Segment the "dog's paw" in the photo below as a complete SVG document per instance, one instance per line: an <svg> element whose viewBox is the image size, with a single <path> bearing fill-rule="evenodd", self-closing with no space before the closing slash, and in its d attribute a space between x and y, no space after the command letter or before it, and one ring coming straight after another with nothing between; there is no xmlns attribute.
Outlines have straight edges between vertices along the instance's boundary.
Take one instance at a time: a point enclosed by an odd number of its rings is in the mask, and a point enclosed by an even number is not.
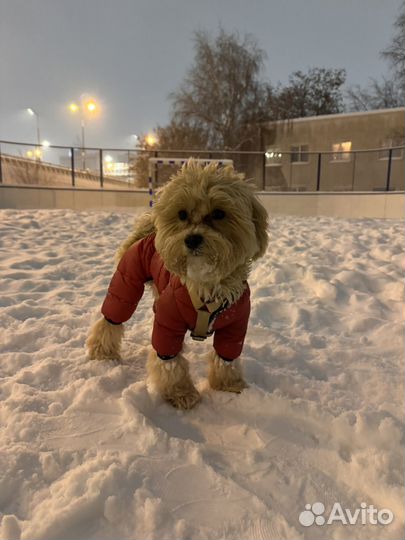
<svg viewBox="0 0 405 540"><path fill-rule="evenodd" d="M229 380L224 381L216 379L214 380L209 380L211 388L215 390L222 391L237 393L241 393L244 389L248 388L248 384L244 380L243 378L239 378L232 381L227 381Z"/></svg>
<svg viewBox="0 0 405 540"><path fill-rule="evenodd" d="M201 401L201 396L196 388L193 386L186 389L179 389L173 388L170 393L166 393L163 397L169 403L174 407L178 409L188 410L191 409Z"/></svg>
<svg viewBox="0 0 405 540"><path fill-rule="evenodd" d="M88 351L88 357L92 360L96 359L101 360L121 360L119 351L123 333L123 329L122 325L113 325L104 319L99 319L94 325L91 330L88 338L86 344Z"/></svg>
<svg viewBox="0 0 405 540"><path fill-rule="evenodd" d="M96 345L88 348L88 358L91 360L98 360L103 361L105 360L121 362L122 360L121 355L117 352L107 351L101 346Z"/></svg>
<svg viewBox="0 0 405 540"><path fill-rule="evenodd" d="M210 387L215 390L237 393L241 393L249 385L244 380L238 360L231 362L227 362L221 359L218 355L214 355L211 360L208 377Z"/></svg>
<svg viewBox="0 0 405 540"><path fill-rule="evenodd" d="M190 376L189 371L188 362L181 354L170 360L162 360L158 358L155 351L151 351L147 363L147 368L149 380L156 389L163 399L176 408L186 410L193 408L201 399L199 392L195 387Z"/></svg>

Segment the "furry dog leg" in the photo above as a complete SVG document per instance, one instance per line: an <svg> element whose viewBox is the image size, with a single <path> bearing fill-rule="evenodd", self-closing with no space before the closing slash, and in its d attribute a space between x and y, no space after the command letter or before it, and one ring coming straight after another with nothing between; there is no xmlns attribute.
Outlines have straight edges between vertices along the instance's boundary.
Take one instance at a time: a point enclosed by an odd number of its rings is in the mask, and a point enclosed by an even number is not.
<svg viewBox="0 0 405 540"><path fill-rule="evenodd" d="M150 381L155 386L161 397L175 407L181 409L191 409L200 401L201 397L198 391L195 387L189 375L189 368L187 360L181 355L176 356L173 360L162 360L157 356L156 352L152 349L147 362L147 369Z"/></svg>
<svg viewBox="0 0 405 540"><path fill-rule="evenodd" d="M86 343L90 359L120 359L120 346L124 331L123 325L113 325L103 318L99 320L93 325Z"/></svg>
<svg viewBox="0 0 405 540"><path fill-rule="evenodd" d="M223 360L214 352L209 356L209 369L208 378L211 388L218 390L239 393L248 386L244 380L240 364L238 359L234 360L231 362L227 362Z"/></svg>

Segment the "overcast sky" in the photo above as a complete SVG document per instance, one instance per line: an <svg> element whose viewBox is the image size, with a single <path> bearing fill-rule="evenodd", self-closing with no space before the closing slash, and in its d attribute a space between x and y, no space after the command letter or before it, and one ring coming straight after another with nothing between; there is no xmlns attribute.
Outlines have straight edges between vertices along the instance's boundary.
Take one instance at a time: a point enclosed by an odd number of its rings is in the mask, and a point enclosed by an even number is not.
<svg viewBox="0 0 405 540"><path fill-rule="evenodd" d="M102 105L102 114L85 129L88 146L128 147L131 142L130 135L144 133L167 122L170 110L169 93L178 87L193 59L192 37L194 29L206 29L214 35L221 24L226 30L252 34L267 54L264 76L273 83L286 82L293 71L313 67L347 68L347 84L367 85L370 77L378 78L387 73L387 64L378 55L390 41L401 0L104 0L0 0L0 139L34 142L36 135L34 119L24 111L31 106L40 116L41 137L55 144L77 144L80 130L79 120L68 113L67 104L84 93L93 94Z"/></svg>

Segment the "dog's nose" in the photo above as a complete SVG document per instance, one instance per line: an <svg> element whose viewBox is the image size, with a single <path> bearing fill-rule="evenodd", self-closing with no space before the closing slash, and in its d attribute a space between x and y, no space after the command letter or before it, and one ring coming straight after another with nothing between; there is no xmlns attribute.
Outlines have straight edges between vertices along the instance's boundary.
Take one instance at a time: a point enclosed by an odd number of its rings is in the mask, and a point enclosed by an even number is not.
<svg viewBox="0 0 405 540"><path fill-rule="evenodd" d="M186 246L190 249L196 249L202 244L203 240L203 236L199 234L192 234L194 235L190 235L185 238L185 242Z"/></svg>

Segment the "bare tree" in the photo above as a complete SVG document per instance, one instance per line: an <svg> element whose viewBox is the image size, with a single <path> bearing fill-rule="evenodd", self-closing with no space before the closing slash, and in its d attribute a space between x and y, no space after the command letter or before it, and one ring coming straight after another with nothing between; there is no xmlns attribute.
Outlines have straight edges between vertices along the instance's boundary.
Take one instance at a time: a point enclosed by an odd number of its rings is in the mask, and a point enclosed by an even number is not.
<svg viewBox="0 0 405 540"><path fill-rule="evenodd" d="M187 73L184 81L176 91L170 95L173 105L173 118L181 125L202 130L207 146L225 149L239 149L243 144L257 136L256 124L269 118L268 102L271 89L269 84L261 82L260 78L265 54L252 37L246 35L242 41L237 33L228 34L221 28L218 35L213 41L206 32L200 31L195 32L194 38L195 56L194 63Z"/></svg>
<svg viewBox="0 0 405 540"><path fill-rule="evenodd" d="M148 145L146 135L141 135L138 142L140 150L137 150L135 157L131 158L129 162L129 172L134 178L134 185L139 188L145 188L148 186L149 164L149 159L153 154L152 150L152 146Z"/></svg>
<svg viewBox="0 0 405 540"><path fill-rule="evenodd" d="M135 179L135 185L142 188L147 187L149 174L149 158L153 156L155 151L159 151L159 157L172 157L171 152L165 153L164 150L186 150L185 154L180 156L174 154L174 157L184 157L184 155L192 155L191 150L199 150L207 147L207 136L204 127L191 126L186 123L180 123L173 120L166 126L158 126L155 130L156 138L156 142L152 147L148 142L148 138L144 136L140 136L140 147L144 150L139 150L134 158L130 161L129 168ZM163 184L172 176L176 169L172 166L166 165L159 166L158 178L159 184Z"/></svg>
<svg viewBox="0 0 405 540"><path fill-rule="evenodd" d="M405 105L405 0L401 5L399 14L394 24L395 32L391 43L386 49L381 52L381 56L388 60L392 75L388 78L383 77L381 83L375 79L371 79L368 88L363 88L358 85L349 89L347 95L350 109L356 111L398 107Z"/></svg>
<svg viewBox="0 0 405 540"><path fill-rule="evenodd" d="M397 82L405 95L405 1L403 1L400 8L399 14L394 24L395 32L390 45L386 49L381 52L383 58L387 59L394 74L394 78Z"/></svg>
<svg viewBox="0 0 405 540"><path fill-rule="evenodd" d="M368 88L363 88L358 85L351 88L347 91L347 94L349 109L353 111L360 111L381 109L398 107L403 105L403 94L396 81L383 78L382 83L372 78Z"/></svg>
<svg viewBox="0 0 405 540"><path fill-rule="evenodd" d="M345 80L346 72L342 69L313 68L306 73L298 71L291 75L288 86L274 88L270 83L263 80L262 75L265 53L251 36L246 36L242 39L237 33L226 33L222 28L213 40L205 31L197 31L194 35L195 58L192 65L187 72L184 81L177 90L170 95L172 102L172 119L168 126L157 128L160 149L214 149L234 150L258 148L260 144L260 125L271 120L335 113L343 111L343 98L340 89Z"/></svg>
<svg viewBox="0 0 405 540"><path fill-rule="evenodd" d="M158 126L156 130L159 148L166 149L202 149L207 148L209 135L204 124L195 122L191 124L185 121L178 121L173 118L167 126Z"/></svg>
<svg viewBox="0 0 405 540"><path fill-rule="evenodd" d="M346 73L344 69L310 68L306 74L301 71L296 71L290 76L288 85L278 88L275 96L272 101L275 115L278 119L284 119L333 114L343 112L344 108L341 87L344 83L346 78Z"/></svg>

